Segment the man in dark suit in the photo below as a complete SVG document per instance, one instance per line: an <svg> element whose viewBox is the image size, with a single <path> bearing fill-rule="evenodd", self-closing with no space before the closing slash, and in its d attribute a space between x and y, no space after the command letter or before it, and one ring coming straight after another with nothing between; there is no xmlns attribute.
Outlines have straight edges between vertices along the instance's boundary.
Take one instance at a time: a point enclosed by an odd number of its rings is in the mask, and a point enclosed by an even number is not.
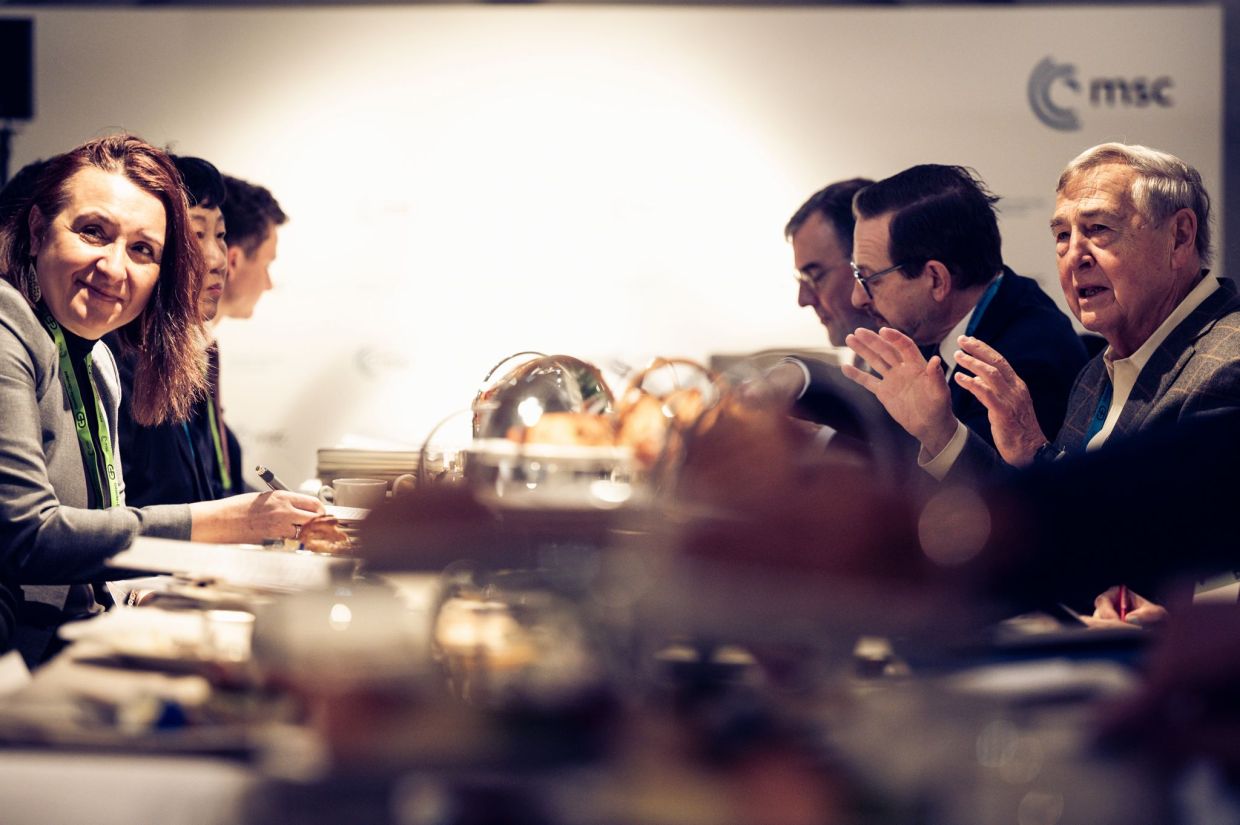
<svg viewBox="0 0 1240 825"><path fill-rule="evenodd" d="M1005 463L1017 466L1099 446L1112 437L1129 435L1160 423L1178 422L1199 413L1240 407L1240 303L1234 285L1210 275L1209 197L1196 170L1177 157L1144 147L1110 143L1091 148L1072 161L1060 176L1051 226L1056 244L1060 282L1070 308L1086 329L1104 336L1108 346L1080 372L1054 443L1043 434L1051 430L1035 413L1037 393L1022 376L1020 367L985 343L982 335L961 337L959 362L975 374L954 379L987 408L994 437L994 449L947 417L947 392L912 341L892 331L854 336L855 348L875 370L875 375L853 370L849 376L876 394L892 416L919 439L939 477L962 468L987 469Z"/></svg>
<svg viewBox="0 0 1240 825"><path fill-rule="evenodd" d="M816 192L796 211L785 227L784 233L792 248L798 286L798 306L811 308L826 331L832 347L844 348L846 335L860 326L868 326L873 322L868 312L853 305L851 298L854 282L850 267L855 223L852 208L854 195L874 181L863 178L854 178L833 183Z"/></svg>
<svg viewBox="0 0 1240 825"><path fill-rule="evenodd" d="M853 200L854 218L852 304L872 316L876 326L896 329L932 358L947 403L944 418L960 422L986 443L992 439L986 407L962 386L949 388L943 377L968 368L955 362L955 339L964 332L986 338L1030 378L1038 421L1058 423L1063 417L1072 380L1087 358L1083 345L1067 318L1033 280L1019 276L1003 264L994 197L972 173L960 166L917 165L860 190ZM847 432L848 419L839 413L840 399L857 390L835 368L803 359L798 362L806 377L806 386L799 396L798 409L808 418Z"/></svg>

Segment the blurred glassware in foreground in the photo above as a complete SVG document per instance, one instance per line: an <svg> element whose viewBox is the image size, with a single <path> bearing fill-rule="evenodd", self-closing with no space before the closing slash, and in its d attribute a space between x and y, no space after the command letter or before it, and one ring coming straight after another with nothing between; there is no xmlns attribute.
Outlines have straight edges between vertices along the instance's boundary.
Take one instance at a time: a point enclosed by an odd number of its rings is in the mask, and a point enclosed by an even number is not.
<svg viewBox="0 0 1240 825"><path fill-rule="evenodd" d="M605 690L606 682L596 649L578 611L570 600L545 588L535 587L512 589L493 584L483 589L458 587L442 604L435 619L433 635L434 651L444 669L453 692L467 702L482 707L550 711L568 707L587 699L592 693Z"/></svg>
<svg viewBox="0 0 1240 825"><path fill-rule="evenodd" d="M500 507L611 508L628 503L633 493L631 452L615 445L614 396L597 366L572 356L519 353L504 360L490 371L472 406L474 438L465 457L465 476L474 490ZM517 363L495 380L491 379L505 364Z"/></svg>
<svg viewBox="0 0 1240 825"><path fill-rule="evenodd" d="M600 370L592 364L568 355L545 355L533 352L521 352L505 358L488 373L472 405L474 416L474 437L479 438L512 438L528 440L522 436L541 425L547 430L538 440L565 443L553 440L573 436L578 439L567 443L580 444L582 439L600 434L604 427L581 424L582 431L572 431L559 422L563 420L584 421L588 419L560 419L548 416L560 413L604 418L614 410L614 398ZM501 367L516 360L516 365L492 382L494 375Z"/></svg>
<svg viewBox="0 0 1240 825"><path fill-rule="evenodd" d="M467 454L466 475L477 490L503 506L554 508L611 509L648 503L658 479L661 458L680 441L674 435L697 420L721 395L712 374L699 364L685 359L658 358L632 378L621 402L617 404L600 368L573 356L520 353L502 362L488 376L473 405L474 440ZM516 359L517 364L492 383L495 372Z"/></svg>

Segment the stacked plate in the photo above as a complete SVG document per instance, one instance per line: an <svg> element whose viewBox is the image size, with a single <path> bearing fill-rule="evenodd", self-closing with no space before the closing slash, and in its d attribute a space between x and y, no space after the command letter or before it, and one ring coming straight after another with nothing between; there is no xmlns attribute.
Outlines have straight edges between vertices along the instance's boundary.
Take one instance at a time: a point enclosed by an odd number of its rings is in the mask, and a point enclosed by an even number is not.
<svg viewBox="0 0 1240 825"><path fill-rule="evenodd" d="M419 450L387 450L340 448L322 448L317 451L317 474L323 484L329 484L337 478L382 478L391 482L399 475L416 473L418 467Z"/></svg>

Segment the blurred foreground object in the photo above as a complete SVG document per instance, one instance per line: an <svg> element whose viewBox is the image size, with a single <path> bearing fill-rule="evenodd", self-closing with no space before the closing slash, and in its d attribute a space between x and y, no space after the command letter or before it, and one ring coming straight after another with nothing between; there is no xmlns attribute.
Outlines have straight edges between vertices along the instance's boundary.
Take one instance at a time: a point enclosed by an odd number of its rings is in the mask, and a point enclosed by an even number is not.
<svg viewBox="0 0 1240 825"><path fill-rule="evenodd" d="M1150 657L1146 682L1135 696L1110 708L1103 721L1103 729L1110 740L1150 749L1169 765L1182 768L1204 760L1221 768L1233 785L1240 786L1240 662L1240 608L1236 605L1205 605L1171 613L1162 636Z"/></svg>

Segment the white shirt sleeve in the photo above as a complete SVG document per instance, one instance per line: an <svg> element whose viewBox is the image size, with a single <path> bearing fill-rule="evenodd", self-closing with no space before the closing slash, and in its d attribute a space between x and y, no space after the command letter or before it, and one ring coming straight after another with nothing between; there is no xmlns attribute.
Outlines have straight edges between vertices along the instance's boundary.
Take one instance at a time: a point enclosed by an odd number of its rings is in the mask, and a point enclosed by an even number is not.
<svg viewBox="0 0 1240 825"><path fill-rule="evenodd" d="M937 480L942 480L955 464L967 443L968 431L965 425L957 419L957 426L956 431L947 445L938 455L931 457L923 447L918 457L918 465Z"/></svg>
<svg viewBox="0 0 1240 825"><path fill-rule="evenodd" d="M809 388L811 381L811 376L808 368L803 361L797 358L787 357L780 360L779 364L789 363L797 366L803 375L804 381L800 391L796 393L795 400L800 400Z"/></svg>

